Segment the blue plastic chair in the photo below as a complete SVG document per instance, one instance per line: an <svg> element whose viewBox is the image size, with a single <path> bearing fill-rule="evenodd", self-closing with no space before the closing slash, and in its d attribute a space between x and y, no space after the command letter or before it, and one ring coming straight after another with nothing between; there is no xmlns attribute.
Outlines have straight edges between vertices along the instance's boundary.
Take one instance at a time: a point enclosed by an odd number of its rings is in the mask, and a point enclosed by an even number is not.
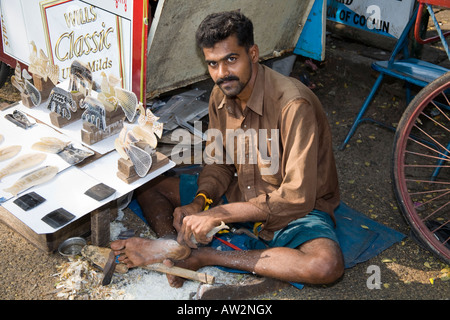
<svg viewBox="0 0 450 320"><path fill-rule="evenodd" d="M406 94L407 104L411 99L411 94L409 84L413 84L421 87L425 87L429 83L450 70L432 63L410 57L408 47L408 39L409 33L415 22L418 12L417 6L414 12L396 44L388 61L378 61L371 64L374 70L379 72L379 75L369 94L365 100L348 133L342 144L340 145L339 150L343 150L355 132L359 124L366 121L376 122L369 118L363 118L363 117L375 94L382 82L385 75L400 79L406 81ZM403 55L401 59L397 57L401 52Z"/></svg>

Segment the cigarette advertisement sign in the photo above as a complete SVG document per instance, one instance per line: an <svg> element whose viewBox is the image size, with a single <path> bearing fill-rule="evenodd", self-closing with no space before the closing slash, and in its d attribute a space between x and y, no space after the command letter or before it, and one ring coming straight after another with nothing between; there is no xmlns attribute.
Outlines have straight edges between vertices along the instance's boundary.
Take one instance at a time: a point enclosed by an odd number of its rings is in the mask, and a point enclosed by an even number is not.
<svg viewBox="0 0 450 320"><path fill-rule="evenodd" d="M333 21L357 28L394 38L399 38L411 15L414 5L414 0L327 0L327 19Z"/></svg>
<svg viewBox="0 0 450 320"><path fill-rule="evenodd" d="M99 85L103 73L107 75L113 75L121 79L122 88L133 91L141 101L145 100L145 81L147 25L147 1L143 0L6 0L0 0L3 53L28 66L32 50L42 51L52 63L59 66L59 81L66 81L69 77L71 64L75 59L83 62L91 68L95 80Z"/></svg>

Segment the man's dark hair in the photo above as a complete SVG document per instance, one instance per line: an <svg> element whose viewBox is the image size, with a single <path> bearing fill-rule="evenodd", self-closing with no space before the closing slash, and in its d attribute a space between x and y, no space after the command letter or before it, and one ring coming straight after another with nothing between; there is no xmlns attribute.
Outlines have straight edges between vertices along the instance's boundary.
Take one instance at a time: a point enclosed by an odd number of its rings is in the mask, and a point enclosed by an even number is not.
<svg viewBox="0 0 450 320"><path fill-rule="evenodd" d="M196 41L197 45L200 49L207 48L212 48L217 43L224 40L233 34L237 37L239 45L245 47L247 50L254 45L253 26L251 20L246 17L241 13L237 11L230 11L228 12L214 13L207 16L200 25L196 33Z"/></svg>

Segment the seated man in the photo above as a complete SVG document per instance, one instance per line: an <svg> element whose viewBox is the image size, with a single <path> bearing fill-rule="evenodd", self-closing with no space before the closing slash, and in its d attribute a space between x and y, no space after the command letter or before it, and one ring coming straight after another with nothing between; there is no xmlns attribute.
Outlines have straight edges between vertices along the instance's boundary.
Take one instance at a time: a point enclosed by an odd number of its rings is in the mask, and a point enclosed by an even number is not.
<svg viewBox="0 0 450 320"><path fill-rule="evenodd" d="M210 130L216 134L208 138L206 164L198 177L198 193L190 204L181 206L179 180L174 177L160 179L136 192L138 201L151 228L162 238L177 237L177 241L134 238L112 242L111 247L123 262L132 267L163 261L194 270L207 266L220 266L237 269L286 281L316 284L332 283L342 276L344 268L343 258L335 233L334 211L340 200L336 167L332 147L331 134L327 119L318 98L298 80L284 76L259 63L259 50L253 39L253 26L251 21L239 12L226 12L210 15L201 23L196 34L197 45L201 48L211 76L215 84L210 97L209 110ZM265 247L239 251L220 251L208 246L196 246L210 243L212 239L208 232L219 225L224 224L257 223L252 229ZM181 287L183 279L168 275L171 286ZM229 201L225 204L220 203L223 195ZM204 210L211 203L211 209Z"/></svg>

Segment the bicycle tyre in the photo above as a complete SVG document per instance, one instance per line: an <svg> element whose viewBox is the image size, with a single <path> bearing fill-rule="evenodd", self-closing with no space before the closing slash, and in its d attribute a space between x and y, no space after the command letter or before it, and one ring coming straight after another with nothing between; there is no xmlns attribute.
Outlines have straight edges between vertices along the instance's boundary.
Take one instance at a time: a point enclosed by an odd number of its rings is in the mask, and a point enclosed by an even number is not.
<svg viewBox="0 0 450 320"><path fill-rule="evenodd" d="M402 214L414 234L424 246L446 263L450 263L450 238L448 234L450 227L450 92L450 71L435 80L421 90L406 108L399 122L394 139L392 159L392 177L395 195Z"/></svg>

